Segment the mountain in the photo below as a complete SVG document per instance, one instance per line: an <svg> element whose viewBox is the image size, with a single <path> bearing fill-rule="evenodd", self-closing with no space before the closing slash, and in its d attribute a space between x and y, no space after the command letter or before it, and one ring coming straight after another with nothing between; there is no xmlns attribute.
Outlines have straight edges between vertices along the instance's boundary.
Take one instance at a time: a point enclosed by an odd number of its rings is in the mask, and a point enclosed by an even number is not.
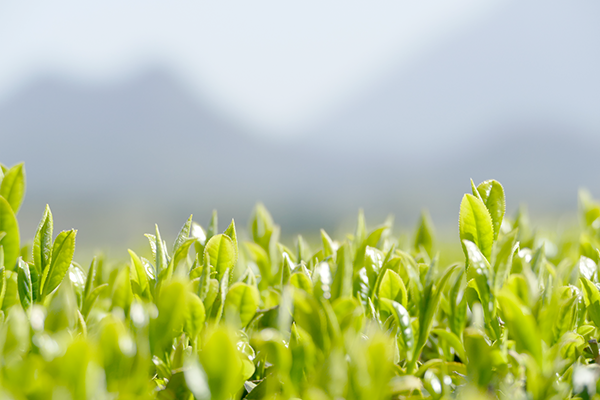
<svg viewBox="0 0 600 400"><path fill-rule="evenodd" d="M444 45L409 68L393 68L362 93L350 98L334 113L294 140L268 142L212 107L209 96L192 95L169 71L153 67L133 78L108 85L89 85L54 76L41 77L0 106L0 161L8 165L25 160L28 177L28 192L20 217L24 236L31 238L46 203L51 204L58 229L79 228L79 243L89 247L96 243L118 245L143 240L142 232L151 232L157 222L169 238L192 212L198 221L207 223L212 209L218 208L222 225L233 217L243 226L255 203L263 200L285 232L305 230L316 234L318 227L332 228L363 206L370 221L381 222L388 213L394 213L401 228L412 228L422 207L430 209L435 222L454 232L460 199L470 188L469 180L499 179L506 188L508 209L514 211L523 200L532 205L532 212L537 216L575 211L577 188L584 186L600 197L597 110L600 106L600 53L600 27L595 22L600 6L591 0L574 3L539 1L512 2L501 12L470 31L449 38Z"/></svg>
<svg viewBox="0 0 600 400"><path fill-rule="evenodd" d="M348 148L359 147L373 151L386 142L385 148L394 153L409 148L416 154L429 153L451 155L460 144L486 135L491 142L495 139L490 136L498 133L493 127L510 125L520 121L530 125L533 120L548 125L568 126L587 135L598 135L600 127L597 111L600 107L600 53L594 49L600 48L600 25L596 22L600 14L600 3L588 0L573 2L530 0L509 3L501 10L467 31L451 36L436 49L409 66L392 67L361 92L349 97L333 114L326 116L311 129L313 137L333 145L342 139Z"/></svg>

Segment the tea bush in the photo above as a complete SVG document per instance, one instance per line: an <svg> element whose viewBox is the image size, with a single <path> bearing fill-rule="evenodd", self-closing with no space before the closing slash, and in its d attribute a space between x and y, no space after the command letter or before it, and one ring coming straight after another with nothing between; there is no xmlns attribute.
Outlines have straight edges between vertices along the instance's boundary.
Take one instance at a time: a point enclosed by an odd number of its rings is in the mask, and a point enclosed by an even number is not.
<svg viewBox="0 0 600 400"><path fill-rule="evenodd" d="M172 243L164 240L158 228L147 236L152 256L147 259L129 249L129 263L111 263L96 257L86 270L73 260L77 230L54 233L51 209L46 207L31 245L22 245L16 217L25 193L25 168L20 164L0 172L0 397L4 399L316 399L534 399L599 398L600 356L597 339L600 333L600 298L598 266L600 259L600 205L583 192L580 196L581 233L574 236L532 230L523 211L513 219L505 218L505 198L503 186L493 179L472 187L460 202L459 231L464 258L449 265L440 264L433 227L428 216L423 214L410 246L402 245L392 234L391 221L368 230L361 212L354 233L335 240L321 230L321 243L314 249L299 235L293 249L279 242L279 228L262 205L255 208L247 234L239 234L233 221L220 232L216 212L205 230L189 217Z"/></svg>

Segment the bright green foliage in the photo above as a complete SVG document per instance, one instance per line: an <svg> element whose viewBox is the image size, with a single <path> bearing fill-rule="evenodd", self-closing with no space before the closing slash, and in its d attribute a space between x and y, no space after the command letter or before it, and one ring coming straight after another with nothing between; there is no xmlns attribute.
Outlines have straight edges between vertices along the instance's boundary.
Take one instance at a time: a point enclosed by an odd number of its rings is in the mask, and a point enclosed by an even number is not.
<svg viewBox="0 0 600 400"><path fill-rule="evenodd" d="M459 225L459 232L461 241L467 240L474 243L480 250L483 255L489 260L491 256L494 237L494 232L493 223L489 212L481 198L469 194L465 194L460 206ZM463 247L465 250L465 254L467 254L467 249Z"/></svg>
<svg viewBox="0 0 600 400"><path fill-rule="evenodd" d="M237 230L233 221L224 231L219 231L217 213L213 213L206 231L189 217L169 247L157 228L148 235L151 259L142 258L143 249L124 252L127 262L106 262L98 256L85 272L74 260L76 230L64 231L53 239L53 217L47 206L30 246L21 247L16 214L25 191L23 165L2 169L0 192L0 398L15 399L299 399L600 399L600 281L600 204L583 191L580 195L582 231L574 235L555 235L533 231L523 208L514 219L505 218L504 189L493 179L471 187L459 207L459 235L465 258L446 265L436 252L434 228L427 213L423 213L409 244L393 236L391 219L370 230L361 210L354 233L338 239L321 230L313 244L299 236L294 247L280 243L280 229L262 204L256 207L247 231Z"/></svg>
<svg viewBox="0 0 600 400"><path fill-rule="evenodd" d="M17 214L22 203L25 193L25 186L26 188L24 165L21 163L9 168L1 179L0 177L0 195L7 200L15 214Z"/></svg>
<svg viewBox="0 0 600 400"><path fill-rule="evenodd" d="M4 250L4 266L9 270L15 270L17 259L20 252L20 237L18 223L14 212L10 204L4 197L0 196L0 231L2 234L0 237L0 246L2 246Z"/></svg>

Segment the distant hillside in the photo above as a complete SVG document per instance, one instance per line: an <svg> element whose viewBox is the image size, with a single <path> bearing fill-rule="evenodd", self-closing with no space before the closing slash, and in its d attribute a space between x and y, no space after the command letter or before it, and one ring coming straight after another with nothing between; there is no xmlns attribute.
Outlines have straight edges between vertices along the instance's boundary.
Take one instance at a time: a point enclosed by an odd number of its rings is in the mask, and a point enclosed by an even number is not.
<svg viewBox="0 0 600 400"><path fill-rule="evenodd" d="M600 107L600 52L596 51L600 46L600 3L588 0L574 2L529 0L511 3L477 26L457 36L450 36L443 45L411 66L391 71L361 93L348 97L346 104L340 106L336 113L327 116L311 130L314 138L327 143L336 143L342 138L347 148L360 147L372 151L385 143L383 148L409 157L414 150L419 154L423 151L450 155L462 141L486 135L491 143L498 132L495 126L506 126L521 121L530 126L532 121L547 126L568 127L584 134L600 134L600 122L597 111Z"/></svg>
<svg viewBox="0 0 600 400"><path fill-rule="evenodd" d="M207 220L213 207L219 209L222 221L232 217L243 223L257 201L264 201L279 222L290 230L330 228L362 206L376 223L392 212L401 226L412 227L422 206L430 209L437 224L454 227L461 195L469 189L469 177L477 181L495 177L507 188L509 209L514 210L522 200L531 203L533 214L556 213L575 210L578 187L584 186L600 197L600 157L600 121L596 110L600 109L600 52L600 28L595 17L600 15L600 3L585 1L575 3L530 1L513 3L505 11L460 36L449 38L444 47L408 69L395 70L355 97L294 141L266 142L211 107L209 98L201 102L167 71L156 67L130 80L106 86L87 86L51 76L39 79L0 106L0 161L9 164L25 160L30 190L20 216L25 237L31 236L47 201L55 211L58 228L79 227L81 243L122 243L153 229L154 221L173 233L191 212L201 221Z"/></svg>

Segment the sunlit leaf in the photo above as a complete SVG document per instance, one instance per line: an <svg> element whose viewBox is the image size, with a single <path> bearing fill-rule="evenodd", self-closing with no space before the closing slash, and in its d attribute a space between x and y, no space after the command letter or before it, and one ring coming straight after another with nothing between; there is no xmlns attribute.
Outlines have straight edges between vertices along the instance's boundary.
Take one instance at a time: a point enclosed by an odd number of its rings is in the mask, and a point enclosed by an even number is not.
<svg viewBox="0 0 600 400"><path fill-rule="evenodd" d="M75 240L77 232L76 230L62 231L54 241L52 252L51 262L48 268L43 272L41 284L42 299L55 290L62 281L72 261L75 249Z"/></svg>
<svg viewBox="0 0 600 400"><path fill-rule="evenodd" d="M235 250L233 241L227 235L219 234L212 237L207 243L204 252L204 256L208 255L210 258L210 262L215 268L218 274L218 279L220 279L225 271L234 267L236 261L235 256Z"/></svg>
<svg viewBox="0 0 600 400"><path fill-rule="evenodd" d="M477 186L477 190L491 217L494 231L494 239L497 239L505 212L505 198L504 189L498 181L494 180L488 180L481 183Z"/></svg>
<svg viewBox="0 0 600 400"><path fill-rule="evenodd" d="M244 283L238 282L230 287L226 296L225 307L226 311L232 312L239 316L241 322L241 326L246 326L254 316L259 304L259 294L257 289Z"/></svg>
<svg viewBox="0 0 600 400"><path fill-rule="evenodd" d="M474 243L481 251L484 256L489 260L491 256L494 233L492 220L488 211L484 203L478 198L469 194L465 194L460 206L459 227L459 233L461 241L467 240ZM464 249L466 255L468 250Z"/></svg>
<svg viewBox="0 0 600 400"><path fill-rule="evenodd" d="M24 198L26 185L25 180L25 175L24 164L20 163L12 167L5 173L0 185L0 196L7 200L15 214L17 214Z"/></svg>
<svg viewBox="0 0 600 400"><path fill-rule="evenodd" d="M9 270L13 270L16 264L17 259L20 253L20 237L18 224L13 209L4 197L0 196L0 232L4 232L4 236L0 240L0 244L4 249L4 266Z"/></svg>

